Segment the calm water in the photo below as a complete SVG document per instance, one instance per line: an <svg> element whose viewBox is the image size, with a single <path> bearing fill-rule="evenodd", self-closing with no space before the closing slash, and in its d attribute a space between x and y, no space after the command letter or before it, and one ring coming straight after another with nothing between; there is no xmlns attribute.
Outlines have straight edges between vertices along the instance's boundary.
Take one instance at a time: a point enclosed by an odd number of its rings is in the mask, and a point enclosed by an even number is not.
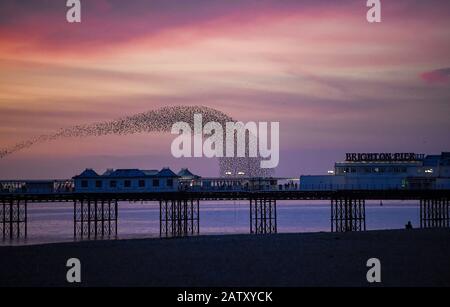
<svg viewBox="0 0 450 307"><path fill-rule="evenodd" d="M28 208L28 237L26 242L17 242L13 244L29 244L55 242L73 241L73 205L69 203L53 203L49 204L30 204ZM277 208L278 220L278 232L309 232L330 231L330 206L328 201L296 201L294 202L278 202ZM204 235L213 234L226 234L249 233L249 204L245 201L228 202L200 203L200 233ZM119 203L119 221L118 226L119 238L159 237L159 205L155 203ZM409 219L416 228L419 222L419 207L417 202L409 202L393 201L384 203L382 207L376 202L366 202L366 222L368 230L385 229L402 229Z"/></svg>

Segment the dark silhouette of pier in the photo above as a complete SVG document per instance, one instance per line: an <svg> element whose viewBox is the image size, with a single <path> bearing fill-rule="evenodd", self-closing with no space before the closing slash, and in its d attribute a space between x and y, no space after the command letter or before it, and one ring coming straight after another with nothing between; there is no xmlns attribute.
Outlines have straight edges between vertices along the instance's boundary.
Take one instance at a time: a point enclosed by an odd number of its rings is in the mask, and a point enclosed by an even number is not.
<svg viewBox="0 0 450 307"><path fill-rule="evenodd" d="M102 238L114 238L118 233L117 224L119 216L119 202L135 202L142 201L158 203L160 208L160 237L174 237L200 234L200 205L202 201L225 200L248 200L250 213L249 232L253 234L271 234L277 232L277 200L330 200L330 226L332 232L366 231L366 220L365 201L370 200L420 200L420 228L450 228L450 190L434 189L338 190L301 190L297 187L266 189L268 188L257 188L240 185L231 188L227 186L211 188L191 187L185 185L177 191L167 192L128 192L124 191L95 193L75 191L73 180L55 180L33 181L32 185L27 181L1 181L3 187L0 193L0 233L5 241L27 236L27 204L34 203L66 202L73 204L73 227L74 237L83 239ZM40 190L38 186L47 187Z"/></svg>

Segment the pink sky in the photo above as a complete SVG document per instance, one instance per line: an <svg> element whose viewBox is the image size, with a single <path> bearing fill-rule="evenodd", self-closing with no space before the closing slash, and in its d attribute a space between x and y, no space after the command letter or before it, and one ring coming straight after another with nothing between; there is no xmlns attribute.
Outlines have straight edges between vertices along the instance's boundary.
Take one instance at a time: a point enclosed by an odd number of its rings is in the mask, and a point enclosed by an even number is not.
<svg viewBox="0 0 450 307"><path fill-rule="evenodd" d="M140 0L132 1L82 0L82 24L68 24L65 20L65 0L19 1L5 0L0 4L0 149L36 136L74 125L113 119L169 105L203 105L216 108L242 121L279 121L281 129L279 176L297 176L308 173L324 173L348 151L409 152L437 153L450 150L450 18L450 1L444 1L382 0L382 23L369 25L365 17L367 9L363 0L344 1L260 0ZM173 160L170 154L171 135L141 134L126 136L111 136L60 140L35 146L0 160L0 178L22 178L69 177L88 167L99 169L125 167L154 168L170 166L176 169L186 166L204 175L217 175L216 162L192 159Z"/></svg>

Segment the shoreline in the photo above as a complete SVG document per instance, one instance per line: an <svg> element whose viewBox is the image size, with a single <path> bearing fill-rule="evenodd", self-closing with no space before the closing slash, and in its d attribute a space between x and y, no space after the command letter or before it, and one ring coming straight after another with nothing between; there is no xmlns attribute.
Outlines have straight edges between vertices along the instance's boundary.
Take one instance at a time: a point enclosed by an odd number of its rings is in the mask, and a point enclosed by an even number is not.
<svg viewBox="0 0 450 307"><path fill-rule="evenodd" d="M382 286L450 286L450 231L446 229L415 230L383 230L348 233L331 233L327 232L262 235L235 234L227 235L210 235L180 238L154 238L54 243L38 245L0 246L0 281L0 286L74 286L66 282L66 261L70 258L79 258L82 266L82 286L156 286L197 287L226 286L243 287L349 286L374 286L366 281L366 263L369 258L379 258L381 262Z"/></svg>

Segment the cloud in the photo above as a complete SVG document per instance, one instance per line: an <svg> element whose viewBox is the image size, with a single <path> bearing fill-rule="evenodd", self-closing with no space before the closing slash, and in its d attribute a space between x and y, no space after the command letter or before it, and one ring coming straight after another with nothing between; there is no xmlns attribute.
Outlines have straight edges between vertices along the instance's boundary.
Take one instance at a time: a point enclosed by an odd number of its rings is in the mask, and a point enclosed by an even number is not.
<svg viewBox="0 0 450 307"><path fill-rule="evenodd" d="M433 84L445 84L450 83L450 68L442 68L444 69L439 69L422 73L420 76L422 80L428 83Z"/></svg>
<svg viewBox="0 0 450 307"><path fill-rule="evenodd" d="M9 0L0 2L0 149L42 134L50 134L58 128L109 120L166 106L189 105L206 105L244 121L280 121L282 132L282 147L298 165L307 164L297 157L301 148L347 150L348 145L397 150L402 147L423 151L444 150L448 143L449 83L450 20L448 16L450 0L403 0L383 2L383 23L375 25L367 23L365 1L357 0L328 1L324 0L82 0L82 24L68 24L65 19L65 0ZM87 152L129 155L131 150L137 154L167 150L170 138L163 136L133 134L125 138L109 135L92 141L88 138L44 143L18 154L17 158L38 155L51 162L53 155L83 155ZM13 157L0 163L3 174L10 161ZM427 139L426 146L416 141Z"/></svg>
<svg viewBox="0 0 450 307"><path fill-rule="evenodd" d="M329 4L324 0L317 1L282 0L245 0L235 1L213 0L140 0L131 1L115 0L99 0L82 2L82 22L78 24L70 24L66 22L65 17L66 10L65 1L49 0L45 1L16 1L10 0L0 2L0 35L3 41L14 48L21 50L34 49L47 51L68 51L72 50L95 51L100 46L104 48L135 41L144 38L150 38L158 43L160 36L168 31L179 31L194 30L204 34L211 31L237 29L246 24L277 18L301 14L302 16L322 14L323 11L330 11L334 14L341 12L347 13L351 10L365 8L357 4L358 0L347 0L345 4ZM162 41L173 40L173 37Z"/></svg>

